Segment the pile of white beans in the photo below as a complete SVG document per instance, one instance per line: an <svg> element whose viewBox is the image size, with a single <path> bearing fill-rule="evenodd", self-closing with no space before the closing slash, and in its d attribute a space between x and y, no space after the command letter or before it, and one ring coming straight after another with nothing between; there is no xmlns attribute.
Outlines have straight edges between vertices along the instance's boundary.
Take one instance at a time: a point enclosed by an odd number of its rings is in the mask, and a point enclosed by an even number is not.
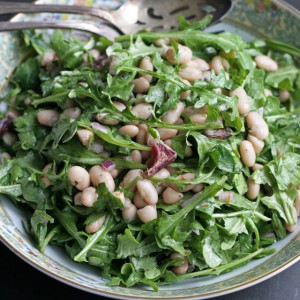
<svg viewBox="0 0 300 300"><path fill-rule="evenodd" d="M122 179L121 186L126 186L133 182L137 182L131 187L134 194L133 200L126 198L123 193L116 188L114 180L122 170L115 167L111 170L107 170L101 166L97 165L87 170L80 166L73 166L69 168L68 176L71 183L78 191L74 198L75 205L82 205L91 208L98 198L96 188L101 183L105 183L107 189L123 203L122 215L124 220L129 221L139 218L144 224L157 218L156 204L161 200L166 204L173 204L181 200L185 192L192 191L196 194L204 189L204 184L192 185L187 185L184 190L180 190L175 184L160 183L156 185L149 179L143 177L143 170L139 169L129 170ZM263 111L250 111L250 100L244 88L242 86L230 91L215 88L215 92L222 93L231 97L238 97L238 113L244 117L248 134L247 138L240 143L239 150L241 160L246 167L251 167L253 171L263 168L263 165L256 163L256 157L264 148L264 141L268 138L269 128L263 117ZM178 45L178 56L170 45L170 40L166 38L154 42L157 46L161 47L161 56L170 63L180 65L178 75L182 78L182 82L189 86L193 85L196 80L210 80L211 69L217 76L223 69L227 78L229 78L230 63L220 55L215 56L208 62L202 59L194 57L191 49L183 45ZM172 148L172 139L183 132L176 129L162 128L154 128L159 138L155 139L149 132L147 125L142 122L135 122L120 124L119 120L107 117L107 113L98 113L95 118L99 123L112 126L118 125L119 134L134 139L137 143L152 147L156 141L161 141ZM188 116L192 122L199 124L205 124L207 117L207 107L196 108L192 106L188 106L185 101L192 91L187 90L180 93L180 100L175 107L162 116L162 121L168 124L183 124L185 119L180 116ZM153 106L145 101L144 97L151 85L153 77L141 72L132 82L134 86L133 90L134 96L140 99L133 105L131 110L133 114L143 121L151 119ZM94 133L88 130L78 128L77 135L82 144L95 152L110 155L100 143L94 141ZM52 127L59 119L60 113L55 110L46 109L38 111L37 120L42 125ZM255 58L256 67L271 72L276 71L278 67L277 62L265 55L260 55ZM145 163L149 157L150 151L133 150L125 159L140 163ZM260 185L255 183L251 176L247 180L248 187L247 198L254 201L258 196L260 191ZM78 119L82 111L71 102L69 107L62 112L66 116L74 120ZM105 215L86 227L86 233L96 232L101 227L105 220ZM146 56L139 62L139 69L154 71L154 67L150 57ZM169 166L158 171L153 177L163 179L168 177L176 171ZM219 200L229 201L234 196L234 192L222 191L218 194ZM189 266L185 259L180 267L174 267L174 273L181 274L186 272ZM177 179L191 181L196 177L193 173L185 173L177 176ZM300 188L295 203L295 223L300 212ZM290 97L289 91L281 90L278 95L281 102L286 102ZM117 61L114 57L110 57L110 63L109 72L114 75ZM127 107L120 101L112 101L120 113ZM193 155L192 147L186 146L185 157L189 157ZM93 49L90 54L97 59L100 51ZM52 183L44 175L43 179L47 187ZM287 231L293 231L296 225L286 225ZM171 258L179 258L179 253L173 253ZM272 95L271 91L266 89L265 96ZM43 171L45 174L50 167L48 164Z"/></svg>

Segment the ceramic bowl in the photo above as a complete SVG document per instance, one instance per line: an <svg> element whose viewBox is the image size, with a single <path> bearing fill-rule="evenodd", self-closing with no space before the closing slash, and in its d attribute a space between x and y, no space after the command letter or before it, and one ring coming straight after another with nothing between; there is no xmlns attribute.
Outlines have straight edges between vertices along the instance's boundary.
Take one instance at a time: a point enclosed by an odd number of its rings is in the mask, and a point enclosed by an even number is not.
<svg viewBox="0 0 300 300"><path fill-rule="evenodd" d="M73 262L62 250L56 247L49 246L44 254L40 253L34 246L22 227L22 219L27 216L25 211L21 210L6 198L0 197L0 238L11 250L27 262L41 271L54 278L72 286L96 294L119 299L204 299L230 293L250 286L267 279L288 267L300 259L300 227L293 233L289 235L284 239L275 244L276 253L265 258L252 261L247 265L228 273L214 277L208 276L185 281L168 286L161 287L159 291L155 292L145 286L138 286L130 288L120 287L108 287L103 279L99 276L97 268ZM299 35L300 14L294 9L278 1L269 1L249 0L245 1L234 1L234 7L222 22L211 27L209 31L226 30L240 34L247 40L257 37L267 37L276 39L300 46L300 40L295 38ZM23 53L16 33L0 33L0 58L6 57L0 60L0 92L5 93L5 77L8 77L23 58ZM82 5L97 5L108 8L114 8L121 4L119 0L45 0L40 2L51 4L64 3ZM36 16L30 16L25 18L46 19L67 19L72 17L64 14L41 14ZM18 15L13 20L24 20L24 16Z"/></svg>

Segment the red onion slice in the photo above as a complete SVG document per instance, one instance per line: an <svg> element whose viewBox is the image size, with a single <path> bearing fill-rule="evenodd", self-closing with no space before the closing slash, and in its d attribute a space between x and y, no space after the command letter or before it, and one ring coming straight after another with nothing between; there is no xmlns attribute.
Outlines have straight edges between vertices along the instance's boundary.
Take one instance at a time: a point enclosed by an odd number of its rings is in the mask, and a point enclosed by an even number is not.
<svg viewBox="0 0 300 300"><path fill-rule="evenodd" d="M215 129L207 129L202 133L209 138L222 139L224 140L230 138L231 136L231 132L230 128L226 127L225 128Z"/></svg>
<svg viewBox="0 0 300 300"><path fill-rule="evenodd" d="M1 136L5 133L13 129L14 128L13 123L13 118L10 116L8 116L6 117L0 121L0 136Z"/></svg>
<svg viewBox="0 0 300 300"><path fill-rule="evenodd" d="M107 160L105 161L101 164L104 169L109 172L110 171L112 171L116 166L114 162L110 160Z"/></svg>
<svg viewBox="0 0 300 300"><path fill-rule="evenodd" d="M158 172L160 170L165 167L171 163L176 159L177 155L177 153L171 148L165 144L161 142L157 142L153 145L150 159L151 163L151 167L145 172L146 176L151 176Z"/></svg>
<svg viewBox="0 0 300 300"><path fill-rule="evenodd" d="M195 194L191 197L182 202L180 205L182 207L186 206L186 205L199 196L202 192L202 191Z"/></svg>

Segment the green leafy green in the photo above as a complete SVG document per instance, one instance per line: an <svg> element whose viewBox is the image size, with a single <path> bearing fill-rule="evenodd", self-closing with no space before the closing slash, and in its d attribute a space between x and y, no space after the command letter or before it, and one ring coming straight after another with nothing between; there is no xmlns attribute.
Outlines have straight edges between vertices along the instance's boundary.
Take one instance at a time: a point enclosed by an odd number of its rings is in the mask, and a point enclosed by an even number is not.
<svg viewBox="0 0 300 300"><path fill-rule="evenodd" d="M300 184L300 95L299 48L272 40L244 41L240 36L227 32L212 34L203 31L213 18L209 15L194 24L179 16L179 29L168 33L143 31L127 36L119 36L115 42L96 36L85 40L55 30L50 38L34 31L24 31L22 44L27 54L10 79L9 92L0 100L11 109L8 114L2 113L0 145L0 192L22 207L26 206L30 214L22 223L38 249L43 252L49 243L64 248L72 260L95 266L110 286L121 285L127 287L147 285L157 292L159 285L171 284L185 279L228 272L274 252L269 246L286 236L288 225L294 225L295 202ZM269 133L262 150L256 154L256 170L244 165L239 148L250 132L247 116L239 112L240 98L228 96L239 86L245 89L250 110L259 113L268 125ZM181 44L191 48L193 59L202 59L210 66L208 70L202 70L198 80L186 82L180 75L185 65L179 63ZM263 53L276 61L279 67L277 71L271 72L258 68L253 59ZM53 126L45 126L39 123L38 112L49 109L56 111L60 116ZM133 113L136 104L150 108L151 115L146 120ZM257 197L249 199L249 177L260 187ZM169 124L166 117L179 103L184 107ZM141 77L148 78L143 93L137 94L137 80ZM213 68L212 59L216 56L221 56L224 70ZM172 46L177 63L171 64L166 50ZM45 66L43 61L47 53L53 53L55 60ZM186 274L177 274L176 269L184 263L189 265ZM151 195L138 184L142 178L151 188ZM149 222L142 215L149 209L154 211ZM290 96L287 102L282 101L282 90L288 91ZM141 60L146 56L150 67L142 68ZM91 169L95 165L99 172L97 181ZM80 171L74 175L68 170L75 165ZM107 183L114 180L115 189L111 191ZM123 126L130 126L130 134L124 134ZM150 202L152 194L157 194L157 203ZM85 206L88 197L92 199L93 205ZM157 171L153 176L147 176L149 169ZM168 192L177 195L168 202ZM196 123L198 113L205 122ZM94 223L102 217L104 224ZM159 46L158 38L167 45ZM71 115L73 109L81 114ZM171 146L172 151L163 145Z"/></svg>

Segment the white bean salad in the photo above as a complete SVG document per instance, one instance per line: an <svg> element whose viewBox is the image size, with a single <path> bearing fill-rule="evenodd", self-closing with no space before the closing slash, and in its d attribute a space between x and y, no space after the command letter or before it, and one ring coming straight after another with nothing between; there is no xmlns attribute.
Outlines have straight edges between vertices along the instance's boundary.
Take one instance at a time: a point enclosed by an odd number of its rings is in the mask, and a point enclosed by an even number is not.
<svg viewBox="0 0 300 300"><path fill-rule="evenodd" d="M246 42L239 36L227 32L215 34L206 33L182 21L178 31L166 33L143 32L128 36L120 36L113 42L97 37L82 41L78 38L65 36L59 31L55 31L49 40L32 31L23 31L22 37L31 54L19 65L11 77L9 92L1 99L9 108L0 121L1 149L0 192L12 199L17 205L26 204L33 216L23 224L41 252L49 244L63 246L72 260L98 266L102 276L110 280L110 285L132 286L136 284L146 284L157 290L159 285L200 276L218 274L243 265L250 260L272 254L274 250L271 245L291 232L296 230L300 208L300 94L299 49L277 41L261 40ZM207 17L198 23L200 29L211 17Z"/></svg>

